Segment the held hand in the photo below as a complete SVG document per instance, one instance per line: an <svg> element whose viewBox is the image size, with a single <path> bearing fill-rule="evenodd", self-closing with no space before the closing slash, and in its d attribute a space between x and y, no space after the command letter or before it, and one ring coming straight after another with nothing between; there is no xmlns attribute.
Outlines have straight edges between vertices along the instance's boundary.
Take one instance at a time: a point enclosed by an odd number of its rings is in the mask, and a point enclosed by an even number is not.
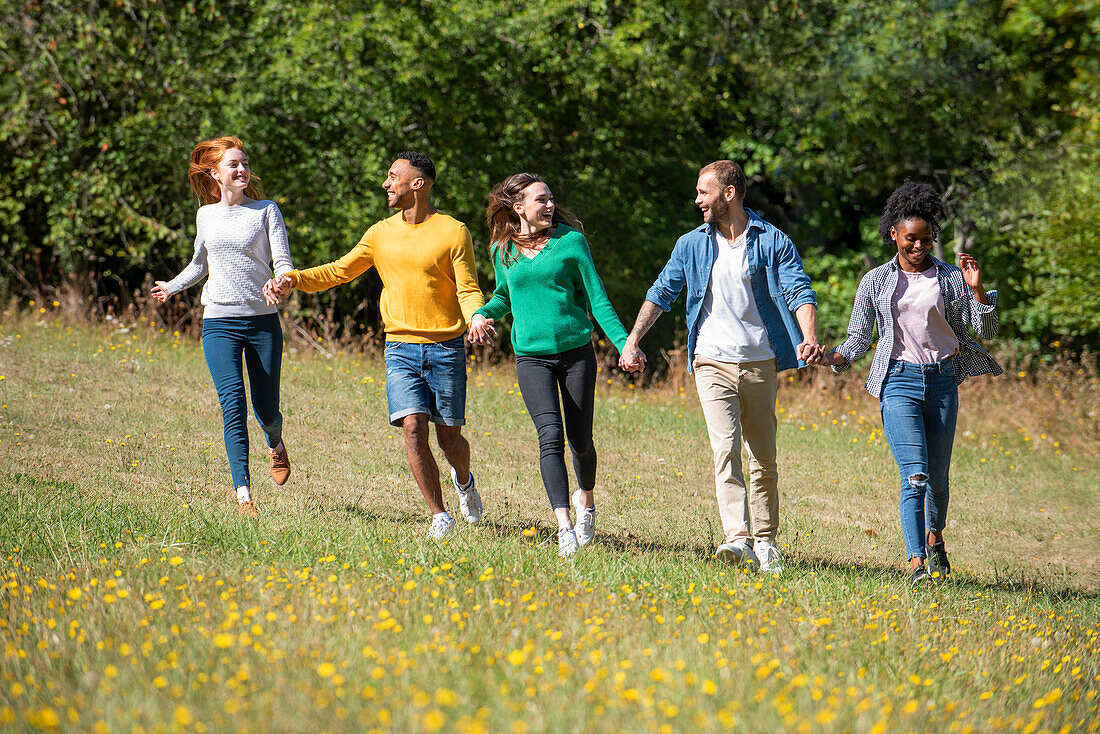
<svg viewBox="0 0 1100 734"><path fill-rule="evenodd" d="M831 351L826 347L822 346L822 357L818 363L825 366L844 366L848 361L838 352Z"/></svg>
<svg viewBox="0 0 1100 734"><path fill-rule="evenodd" d="M155 285L150 292L151 296L159 303L165 303L170 296L166 288L167 283L164 281L155 281Z"/></svg>
<svg viewBox="0 0 1100 734"><path fill-rule="evenodd" d="M637 344L636 340L628 338L619 359L619 367L625 371L634 372L639 372L644 370L647 360L644 353Z"/></svg>
<svg viewBox="0 0 1100 734"><path fill-rule="evenodd" d="M284 274L276 276L268 281L263 288L263 292L268 304L275 305L279 303L281 299L289 296L293 286L290 277Z"/></svg>
<svg viewBox="0 0 1100 734"><path fill-rule="evenodd" d="M820 364L823 353L823 348L815 342L802 341L796 348L798 359L805 361L808 364Z"/></svg>
<svg viewBox="0 0 1100 734"><path fill-rule="evenodd" d="M985 291L982 287L981 270L977 261L969 254L960 252L957 256L964 280L969 287L975 291Z"/></svg>
<svg viewBox="0 0 1100 734"><path fill-rule="evenodd" d="M277 289L275 286L275 279L272 279L266 282L262 290L265 300L268 305L278 305L280 299L277 293Z"/></svg>
<svg viewBox="0 0 1100 734"><path fill-rule="evenodd" d="M470 342L474 344L485 345L492 344L496 335L496 331L493 325L494 321L476 313L471 320L468 337Z"/></svg>

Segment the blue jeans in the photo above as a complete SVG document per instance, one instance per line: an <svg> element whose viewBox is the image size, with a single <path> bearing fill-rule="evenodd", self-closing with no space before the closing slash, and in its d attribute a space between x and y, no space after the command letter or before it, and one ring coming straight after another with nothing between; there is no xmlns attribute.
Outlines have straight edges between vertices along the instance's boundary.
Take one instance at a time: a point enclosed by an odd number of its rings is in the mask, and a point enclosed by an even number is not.
<svg viewBox="0 0 1100 734"><path fill-rule="evenodd" d="M932 364L916 364L890 360L880 403L884 432L899 468L901 481L900 514L908 559L926 557L926 516L928 529L938 533L945 528L949 498L949 469L958 411L958 391L951 358Z"/></svg>
<svg viewBox="0 0 1100 734"><path fill-rule="evenodd" d="M417 343L386 341L384 352L387 376L387 397L390 423L395 426L401 425L405 416L416 414L427 414L433 423L448 426L461 426L465 423L466 381L466 356L464 339L462 335L437 343Z"/></svg>
<svg viewBox="0 0 1100 734"><path fill-rule="evenodd" d="M278 446L281 440L282 417L279 408L279 388L283 338L277 313L253 317L204 319L202 338L204 355L217 392L223 415L224 436L234 487L249 486L247 412L246 395L241 363L246 363L253 410L271 448Z"/></svg>

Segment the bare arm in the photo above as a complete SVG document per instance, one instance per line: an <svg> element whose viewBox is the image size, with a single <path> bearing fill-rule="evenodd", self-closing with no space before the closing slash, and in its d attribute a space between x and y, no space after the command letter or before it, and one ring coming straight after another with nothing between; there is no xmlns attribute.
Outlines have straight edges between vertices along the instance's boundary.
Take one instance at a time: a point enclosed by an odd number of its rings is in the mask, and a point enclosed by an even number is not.
<svg viewBox="0 0 1100 734"><path fill-rule="evenodd" d="M620 359L620 368L630 371L639 371L644 368L647 359L639 346L639 341L648 331L663 312L660 306L646 299L641 307L633 327L626 340Z"/></svg>
<svg viewBox="0 0 1100 734"><path fill-rule="evenodd" d="M822 350L818 344L817 333L817 310L815 304L807 303L796 309L795 315L803 335L803 339L796 349L798 358L810 364L817 363L822 356Z"/></svg>

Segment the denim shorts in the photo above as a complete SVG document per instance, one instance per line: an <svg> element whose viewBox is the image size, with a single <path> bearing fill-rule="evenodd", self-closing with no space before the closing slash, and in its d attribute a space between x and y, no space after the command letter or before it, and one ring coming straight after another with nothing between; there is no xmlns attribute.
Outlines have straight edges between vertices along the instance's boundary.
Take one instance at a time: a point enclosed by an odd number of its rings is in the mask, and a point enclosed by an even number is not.
<svg viewBox="0 0 1100 734"><path fill-rule="evenodd" d="M401 425L404 417L415 414L426 414L433 423L448 426L463 426L465 421L466 377L466 356L464 339L462 335L439 343L415 343L387 341L385 345L385 358L387 378L387 395L390 423L395 426Z"/></svg>

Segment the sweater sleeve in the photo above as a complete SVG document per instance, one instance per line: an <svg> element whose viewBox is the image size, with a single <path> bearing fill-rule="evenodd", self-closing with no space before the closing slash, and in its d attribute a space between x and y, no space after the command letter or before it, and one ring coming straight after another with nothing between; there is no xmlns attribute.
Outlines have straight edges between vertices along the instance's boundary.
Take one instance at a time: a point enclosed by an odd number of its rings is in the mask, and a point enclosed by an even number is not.
<svg viewBox="0 0 1100 734"><path fill-rule="evenodd" d="M508 283L503 266L499 258L494 258L494 269L496 284L494 294L486 305L479 309L477 313L488 319L498 321L511 312L511 307Z"/></svg>
<svg viewBox="0 0 1100 734"><path fill-rule="evenodd" d="M578 245L579 251L576 261L579 272L591 310L597 322L605 334L614 344L617 350L622 351L628 336L627 332L609 300L603 284L596 270L587 240L581 234Z"/></svg>
<svg viewBox="0 0 1100 734"><path fill-rule="evenodd" d="M268 208L266 218L267 232L274 273L280 275L291 272L294 268L290 255L288 239L286 227L280 210L277 204L272 202Z"/></svg>
<svg viewBox="0 0 1100 734"><path fill-rule="evenodd" d="M468 326L474 313L484 305L484 297L478 283L472 239L467 227L462 225L455 246L452 250L452 258L457 294L464 320Z"/></svg>
<svg viewBox="0 0 1100 734"><path fill-rule="evenodd" d="M322 291L351 281L368 270L373 264L372 239L372 229L365 233L359 243L349 252L337 261L304 270L291 270L286 273L292 280L293 287L306 292Z"/></svg>
<svg viewBox="0 0 1100 734"><path fill-rule="evenodd" d="M205 236L198 215L196 215L196 236L194 246L194 254L190 263L173 279L166 283L165 288L169 294L173 295L192 286L208 274L208 254L205 242Z"/></svg>

